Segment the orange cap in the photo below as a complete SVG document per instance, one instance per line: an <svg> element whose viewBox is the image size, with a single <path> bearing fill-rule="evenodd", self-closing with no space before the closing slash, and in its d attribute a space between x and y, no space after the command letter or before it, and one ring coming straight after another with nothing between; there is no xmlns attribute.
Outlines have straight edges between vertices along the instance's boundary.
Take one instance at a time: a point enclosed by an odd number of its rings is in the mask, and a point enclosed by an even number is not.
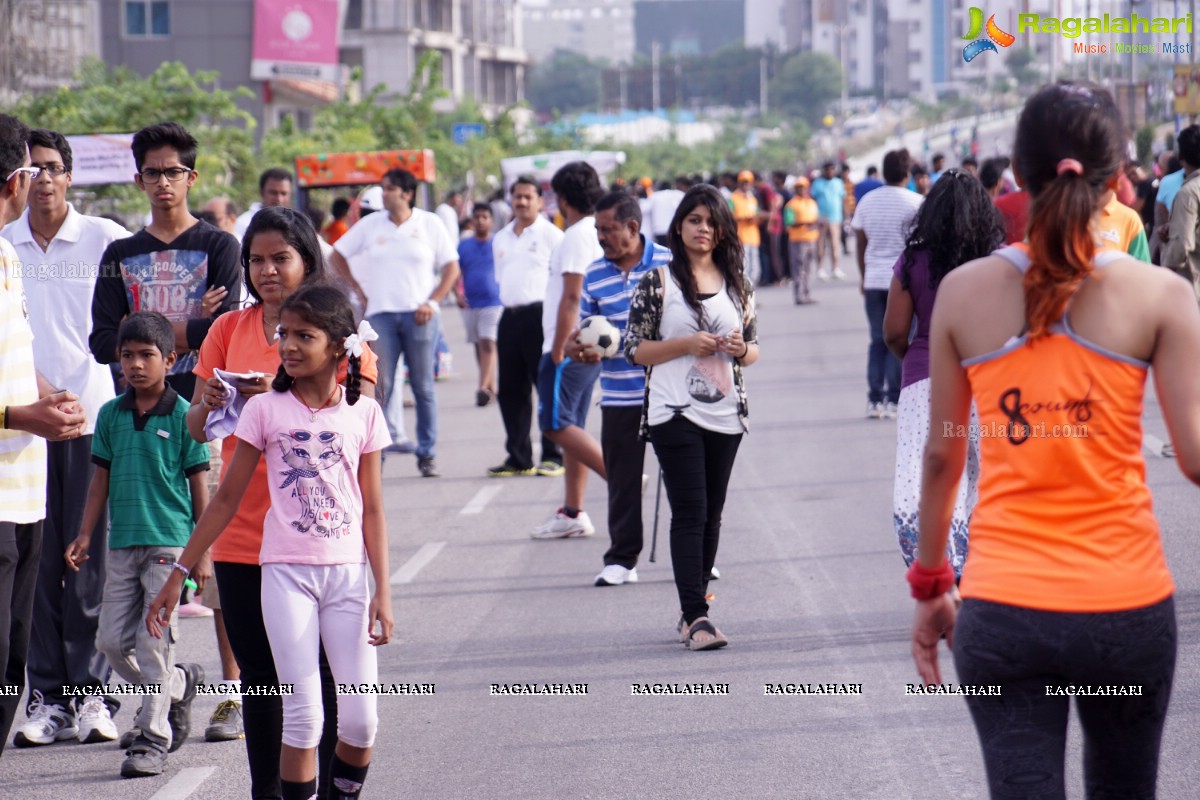
<svg viewBox="0 0 1200 800"><path fill-rule="evenodd" d="M639 184L643 187L649 188L653 186L653 178L645 176L639 180Z"/></svg>
<svg viewBox="0 0 1200 800"><path fill-rule="evenodd" d="M802 176L796 178L794 182L794 186L809 187L810 183L808 179Z"/></svg>
<svg viewBox="0 0 1200 800"><path fill-rule="evenodd" d="M739 182L747 181L752 182L756 179L752 171L748 170L744 170L739 173L737 178Z"/></svg>

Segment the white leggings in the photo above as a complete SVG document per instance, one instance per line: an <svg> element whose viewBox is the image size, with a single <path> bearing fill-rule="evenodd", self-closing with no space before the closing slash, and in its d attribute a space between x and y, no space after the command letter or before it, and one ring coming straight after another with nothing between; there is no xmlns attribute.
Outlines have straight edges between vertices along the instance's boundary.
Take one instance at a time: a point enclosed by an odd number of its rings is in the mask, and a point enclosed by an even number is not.
<svg viewBox="0 0 1200 800"><path fill-rule="evenodd" d="M368 642L368 580L366 564L319 565L270 563L263 565L261 597L264 621L280 684L294 684L294 694L283 696L283 744L300 749L315 748L321 739L323 717L318 657L322 640L336 684L377 684L378 672L376 650ZM360 749L372 746L378 723L377 696L370 694L338 694L338 739Z"/></svg>

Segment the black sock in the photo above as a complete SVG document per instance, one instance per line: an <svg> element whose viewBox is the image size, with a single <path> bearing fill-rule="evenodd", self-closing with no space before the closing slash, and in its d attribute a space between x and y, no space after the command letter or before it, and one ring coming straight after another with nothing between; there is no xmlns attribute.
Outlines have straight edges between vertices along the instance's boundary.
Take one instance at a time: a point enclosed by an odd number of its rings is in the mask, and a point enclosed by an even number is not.
<svg viewBox="0 0 1200 800"><path fill-rule="evenodd" d="M331 761L330 771L331 783L330 790L332 794L328 800L357 800L369 768L369 764L361 767L349 765L338 757L335 751Z"/></svg>
<svg viewBox="0 0 1200 800"><path fill-rule="evenodd" d="M280 783L282 796L282 800L310 800L316 796L317 792L317 782L315 778L311 780L302 782L293 782L281 779Z"/></svg>
<svg viewBox="0 0 1200 800"><path fill-rule="evenodd" d="M565 506L562 508L564 514L568 517L573 519L577 518L581 510L582 509L578 509Z"/></svg>

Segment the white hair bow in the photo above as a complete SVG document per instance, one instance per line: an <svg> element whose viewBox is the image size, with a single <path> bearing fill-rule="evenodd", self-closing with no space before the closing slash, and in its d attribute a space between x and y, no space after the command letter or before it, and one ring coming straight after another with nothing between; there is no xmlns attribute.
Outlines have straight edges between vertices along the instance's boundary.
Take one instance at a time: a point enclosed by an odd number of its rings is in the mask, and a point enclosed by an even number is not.
<svg viewBox="0 0 1200 800"><path fill-rule="evenodd" d="M349 354L360 358L364 352L364 345L379 338L378 334L372 327L367 320L363 319L360 323L357 332L346 337L344 341L344 347Z"/></svg>
<svg viewBox="0 0 1200 800"><path fill-rule="evenodd" d="M277 325L275 331L274 336L274 340L277 341L281 338L281 325Z"/></svg>

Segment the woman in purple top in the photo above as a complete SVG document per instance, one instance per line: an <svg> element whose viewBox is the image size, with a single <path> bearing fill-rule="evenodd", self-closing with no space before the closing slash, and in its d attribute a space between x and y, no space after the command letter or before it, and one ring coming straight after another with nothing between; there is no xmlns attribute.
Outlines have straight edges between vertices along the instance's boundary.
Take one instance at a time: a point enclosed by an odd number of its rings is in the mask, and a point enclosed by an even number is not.
<svg viewBox="0 0 1200 800"><path fill-rule="evenodd" d="M923 452L930 428L929 331L938 285L944 276L959 265L987 255L1005 242L1005 223L980 181L960 169L949 169L937 180L916 216L903 253L895 265L884 320L884 337L889 350L902 361L902 377L898 413L897 450L894 490L894 524L905 565L911 565L916 555ZM960 576L967 553L968 522L976 501L979 467L977 414L972 409L971 423L962 434L969 437L968 457L954 509L947 554L956 576Z"/></svg>

